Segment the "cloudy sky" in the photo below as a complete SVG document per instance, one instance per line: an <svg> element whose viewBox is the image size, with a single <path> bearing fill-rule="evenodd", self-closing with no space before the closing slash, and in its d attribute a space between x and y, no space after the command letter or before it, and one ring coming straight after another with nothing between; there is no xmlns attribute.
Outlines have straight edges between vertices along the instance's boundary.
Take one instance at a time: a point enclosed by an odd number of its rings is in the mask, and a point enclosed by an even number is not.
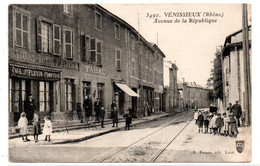
<svg viewBox="0 0 260 166"><path fill-rule="evenodd" d="M123 19L131 25L137 30L150 42L157 43L157 32L158 34L158 44L160 48L166 55L165 61L177 62L176 63L179 69L178 72L178 77L179 81L185 80L191 82L195 82L203 86L205 85L210 75L210 71L212 67L212 63L217 46L218 47L224 43L225 37L232 33L242 28L242 4L102 4L103 7ZM217 19L217 22L209 24L209 23L164 23L154 23L155 18L147 17L148 13L153 16L157 16L156 18L161 20L170 19L186 19L193 18L200 19L204 18L213 19ZM166 12L201 12L201 17L165 17ZM223 14L223 17L203 17L204 12L218 13ZM165 85L169 84L168 73L169 68L165 67L164 69ZM170 63L165 63L165 66L170 66ZM139 29L138 26L138 13L139 15Z"/></svg>

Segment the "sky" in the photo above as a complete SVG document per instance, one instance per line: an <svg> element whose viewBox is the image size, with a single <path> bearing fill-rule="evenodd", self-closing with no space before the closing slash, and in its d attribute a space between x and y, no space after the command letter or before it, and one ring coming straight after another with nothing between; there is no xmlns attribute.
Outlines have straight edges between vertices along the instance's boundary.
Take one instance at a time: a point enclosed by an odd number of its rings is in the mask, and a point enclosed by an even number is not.
<svg viewBox="0 0 260 166"><path fill-rule="evenodd" d="M226 37L242 28L242 4L207 4L202 4L102 4L100 5L127 22L137 30L138 30L143 37L150 42L157 43L166 56L165 61L170 61L176 64L179 69L178 72L178 80L183 82L183 80L190 82L195 82L200 85L205 86L208 78L210 77L210 72L213 67L212 61L214 60L214 54L219 46L223 45ZM203 14L197 19L206 18L206 17L202 17L204 12L218 13L223 14L223 17L208 17L210 19L217 19L217 22L211 23L177 23L154 23L155 19L172 19L193 18L191 17L165 17L165 12L200 12ZM164 84L169 85L169 67L171 64L165 62L164 73ZM139 27L138 24L138 14L139 16ZM158 35L158 41L157 38L157 33Z"/></svg>

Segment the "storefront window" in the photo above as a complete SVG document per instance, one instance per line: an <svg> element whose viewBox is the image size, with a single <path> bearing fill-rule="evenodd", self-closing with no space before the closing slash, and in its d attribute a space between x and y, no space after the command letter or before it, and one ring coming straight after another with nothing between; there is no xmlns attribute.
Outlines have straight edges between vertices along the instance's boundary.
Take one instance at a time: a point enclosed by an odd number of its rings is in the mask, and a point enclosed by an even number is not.
<svg viewBox="0 0 260 166"><path fill-rule="evenodd" d="M74 85L74 80L72 79L65 79L65 109L68 111L72 111L74 107L74 100L75 102L74 97L75 97L74 92L75 92Z"/></svg>
<svg viewBox="0 0 260 166"><path fill-rule="evenodd" d="M104 105L104 84L101 83L97 83L97 87L98 93L97 92L98 96L99 100L100 98L100 101L102 101Z"/></svg>
<svg viewBox="0 0 260 166"><path fill-rule="evenodd" d="M40 112L49 112L50 110L50 83L48 82L40 81L39 84L39 103L40 107L39 108Z"/></svg>

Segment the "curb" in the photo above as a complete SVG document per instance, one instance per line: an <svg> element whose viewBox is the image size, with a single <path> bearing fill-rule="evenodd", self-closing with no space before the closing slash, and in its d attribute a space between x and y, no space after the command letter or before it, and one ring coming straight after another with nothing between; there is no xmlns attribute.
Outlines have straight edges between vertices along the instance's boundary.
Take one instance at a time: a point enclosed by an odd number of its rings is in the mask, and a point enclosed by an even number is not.
<svg viewBox="0 0 260 166"><path fill-rule="evenodd" d="M106 134L113 132L114 132L124 129L124 127L120 127L118 128L112 129L102 132L87 136L79 138L71 139L69 139L57 141L52 142L51 144L60 144L73 143L80 142L93 138ZM131 125L134 126L149 122L163 117L169 116L169 113L168 113L162 116L156 117L152 119L148 120L144 120L140 122L138 122L134 124Z"/></svg>

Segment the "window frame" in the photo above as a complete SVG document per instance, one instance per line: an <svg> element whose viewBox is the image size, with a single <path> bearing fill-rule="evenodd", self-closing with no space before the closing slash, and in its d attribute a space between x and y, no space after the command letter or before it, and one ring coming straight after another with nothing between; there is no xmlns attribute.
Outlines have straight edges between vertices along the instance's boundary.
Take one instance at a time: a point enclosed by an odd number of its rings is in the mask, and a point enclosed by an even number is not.
<svg viewBox="0 0 260 166"><path fill-rule="evenodd" d="M90 46L91 46L90 43L91 38L90 35L85 34L81 34L80 39L80 51L81 61L84 62L89 63L91 62L90 51L91 51ZM82 44L83 40L82 42L82 37L84 37L85 43L84 52L83 52ZM86 53L85 54L85 60L83 60L83 53Z"/></svg>
<svg viewBox="0 0 260 166"><path fill-rule="evenodd" d="M61 36L62 38L61 31L61 26L57 24L53 24L53 54L55 55L59 55L59 57L62 53L61 49L62 43L62 41ZM55 27L59 27L59 40L57 39L55 39ZM55 41L58 41L59 43L59 53L55 53Z"/></svg>
<svg viewBox="0 0 260 166"><path fill-rule="evenodd" d="M102 31L102 14L97 11L94 11L95 25L95 29L100 30L98 31ZM97 15L101 16L100 17L100 28L98 27L97 20Z"/></svg>
<svg viewBox="0 0 260 166"><path fill-rule="evenodd" d="M31 35L31 15L30 11L28 11L24 9L20 8L16 6L12 6L13 8L13 47L15 47L31 50L31 37L30 39ZM16 31L17 27L16 26L16 13L20 13L21 15L21 40L22 44L21 46L17 45L17 41L15 40L17 40ZM23 31L24 33L23 26L23 16L26 15L28 19L27 28L28 39L27 37L28 48L26 48L24 47L23 38Z"/></svg>
<svg viewBox="0 0 260 166"><path fill-rule="evenodd" d="M98 66L102 66L102 61L103 63L102 59L103 55L102 54L103 50L102 52L103 47L103 41L100 40L96 38L90 38L90 40L91 40L95 40L95 49L92 49L91 46L91 41L90 42L90 59L91 63L93 63L97 65ZM92 51L96 52L95 53L95 62L92 61L91 54ZM101 44L100 49L101 47L101 52L99 53L98 52L97 45L98 47L98 43L100 43ZM98 56L99 55L97 54L100 54L101 62L99 65L98 60Z"/></svg>
<svg viewBox="0 0 260 166"><path fill-rule="evenodd" d="M136 72L135 65L136 67L135 59L133 57L131 60L131 68L132 70L131 75L135 77L136 76Z"/></svg>
<svg viewBox="0 0 260 166"><path fill-rule="evenodd" d="M72 59L74 58L73 54L74 48L74 35L75 37L74 32L75 31L71 28L66 26L63 26L63 54L64 58L68 59ZM66 44L72 45L71 46L71 56L69 57L66 56ZM70 38L71 36L71 43L66 43L66 38L65 34L66 36L66 31L70 31L71 33Z"/></svg>
<svg viewBox="0 0 260 166"><path fill-rule="evenodd" d="M72 4L63 4L63 13L68 16L73 16L73 8ZM70 13L68 13L65 11L65 7L67 7L69 9L70 7Z"/></svg>
<svg viewBox="0 0 260 166"><path fill-rule="evenodd" d="M115 59L116 61L115 66L117 71L120 72L121 70L121 50L120 49L116 49L115 57L116 55ZM117 54L118 56L117 52L118 54L118 50L120 54L119 53L120 57L119 59L118 58ZM117 64L119 60L120 63L120 65L118 69L118 64Z"/></svg>
<svg viewBox="0 0 260 166"><path fill-rule="evenodd" d="M120 25L118 23L114 23L114 27L115 31L114 29L115 35L115 39L120 40ZM118 33L117 32L117 25L118 27ZM117 37L117 33L118 35Z"/></svg>

